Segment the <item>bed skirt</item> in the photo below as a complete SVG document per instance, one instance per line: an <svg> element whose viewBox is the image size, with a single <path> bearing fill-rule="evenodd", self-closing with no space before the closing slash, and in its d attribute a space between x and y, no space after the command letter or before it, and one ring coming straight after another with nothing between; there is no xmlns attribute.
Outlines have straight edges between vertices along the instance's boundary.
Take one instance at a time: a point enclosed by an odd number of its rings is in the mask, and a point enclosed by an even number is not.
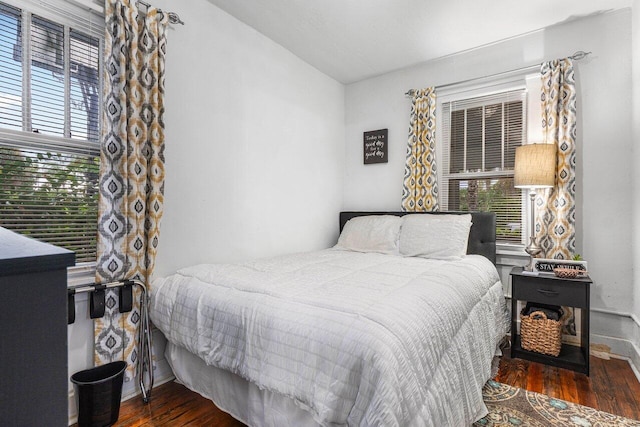
<svg viewBox="0 0 640 427"><path fill-rule="evenodd" d="M266 390L262 390L254 384L233 373L211 366L207 366L203 360L183 348L167 342L165 356L174 373L177 381L188 388L213 401L217 407L249 426L280 427L316 427L321 426L313 418L310 413L297 406L293 400L285 396Z"/></svg>
<svg viewBox="0 0 640 427"><path fill-rule="evenodd" d="M262 390L254 384L231 372L207 365L203 360L181 347L167 342L165 356L176 377L176 381L191 390L214 402L217 407L248 426L281 427L317 427L322 426L314 420L310 413L304 410L288 397L266 390ZM492 363L492 378L497 374L500 358L502 354L498 347Z"/></svg>

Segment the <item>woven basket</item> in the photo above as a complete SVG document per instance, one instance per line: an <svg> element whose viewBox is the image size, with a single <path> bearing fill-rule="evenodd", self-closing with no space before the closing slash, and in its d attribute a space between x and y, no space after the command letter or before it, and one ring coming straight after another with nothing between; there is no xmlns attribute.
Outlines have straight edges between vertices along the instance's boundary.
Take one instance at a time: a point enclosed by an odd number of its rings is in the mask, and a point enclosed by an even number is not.
<svg viewBox="0 0 640 427"><path fill-rule="evenodd" d="M550 319L548 319L545 313L541 311L536 311L528 315L521 314L521 347L526 350L554 356L559 356L561 347L562 322Z"/></svg>
<svg viewBox="0 0 640 427"><path fill-rule="evenodd" d="M583 270L581 270L559 267L553 269L555 276L561 278L566 278L573 279L586 276L587 272Z"/></svg>

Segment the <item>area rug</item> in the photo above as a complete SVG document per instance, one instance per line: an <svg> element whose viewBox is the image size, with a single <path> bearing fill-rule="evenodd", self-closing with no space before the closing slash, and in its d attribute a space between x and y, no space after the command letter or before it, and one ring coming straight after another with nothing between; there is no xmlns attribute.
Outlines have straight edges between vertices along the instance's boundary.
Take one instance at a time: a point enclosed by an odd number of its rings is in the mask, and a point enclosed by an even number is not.
<svg viewBox="0 0 640 427"><path fill-rule="evenodd" d="M483 389L483 397L490 414L473 424L474 427L508 427L512 426L525 427L554 427L558 426L601 427L629 426L640 427L640 422L614 415L591 408L557 399L541 394L513 387L490 380Z"/></svg>

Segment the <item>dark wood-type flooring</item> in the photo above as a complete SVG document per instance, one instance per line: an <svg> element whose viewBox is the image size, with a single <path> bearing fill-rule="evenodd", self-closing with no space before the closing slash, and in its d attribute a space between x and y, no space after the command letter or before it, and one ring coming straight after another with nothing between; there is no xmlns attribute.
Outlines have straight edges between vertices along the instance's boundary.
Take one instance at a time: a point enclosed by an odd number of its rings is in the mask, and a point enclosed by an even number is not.
<svg viewBox="0 0 640 427"><path fill-rule="evenodd" d="M606 360L591 356L591 376L522 360L508 358L508 349L500 364L500 370L495 380L503 383L541 393L554 397L633 419L640 420L640 385L627 361L614 359ZM170 382L153 389L151 402L145 406L139 396L122 403L119 420L116 426L198 426L235 427L244 425L220 410L210 401L174 382Z"/></svg>

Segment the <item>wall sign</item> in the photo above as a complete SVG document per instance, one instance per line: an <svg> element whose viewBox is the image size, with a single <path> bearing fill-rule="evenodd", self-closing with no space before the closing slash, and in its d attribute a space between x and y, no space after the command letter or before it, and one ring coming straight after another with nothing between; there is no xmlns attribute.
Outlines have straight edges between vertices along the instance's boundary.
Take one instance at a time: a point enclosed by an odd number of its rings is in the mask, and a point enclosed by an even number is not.
<svg viewBox="0 0 640 427"><path fill-rule="evenodd" d="M388 146L387 142L388 134L388 129L381 129L372 131L364 132L363 143L364 141L364 147L363 151L364 155L364 164L384 163L388 163Z"/></svg>

